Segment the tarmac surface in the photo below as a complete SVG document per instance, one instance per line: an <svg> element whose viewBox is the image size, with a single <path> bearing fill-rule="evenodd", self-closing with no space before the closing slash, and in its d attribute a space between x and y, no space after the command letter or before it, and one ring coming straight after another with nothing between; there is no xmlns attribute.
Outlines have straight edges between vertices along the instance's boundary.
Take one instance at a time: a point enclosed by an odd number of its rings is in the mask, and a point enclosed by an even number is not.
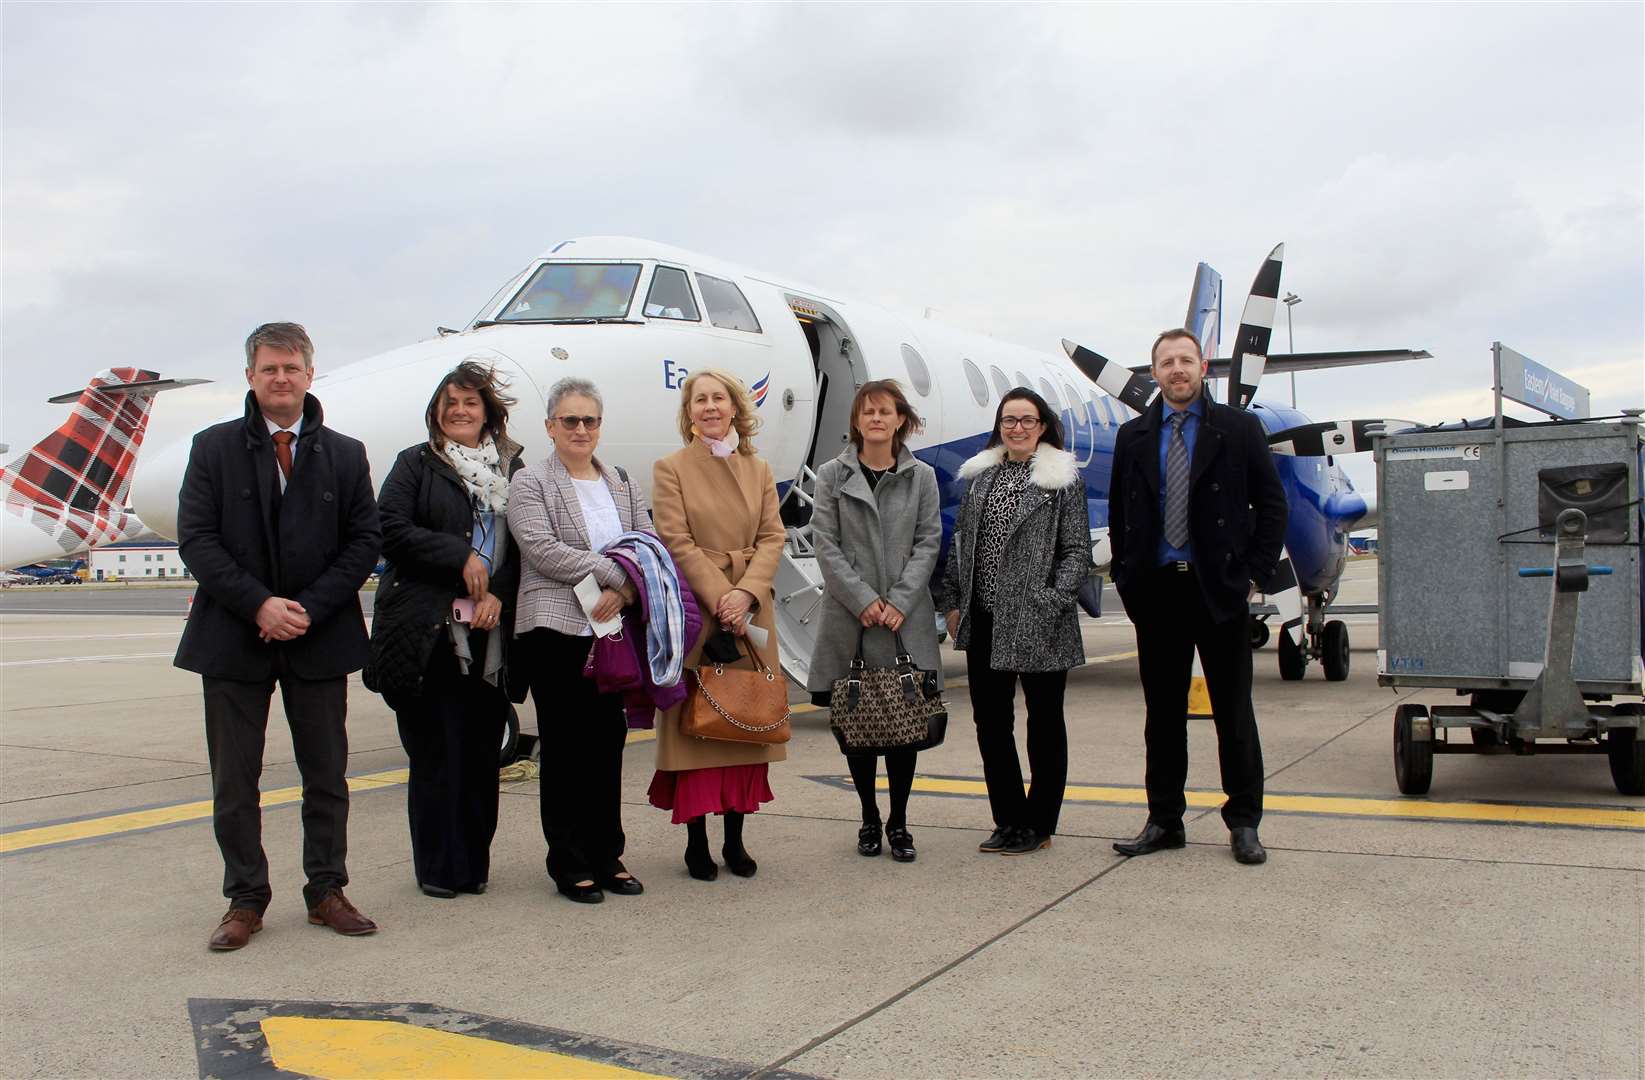
<svg viewBox="0 0 1645 1080"><path fill-rule="evenodd" d="M858 810L823 712L797 714L789 760L771 771L777 800L746 827L758 876L697 883L684 873L683 831L646 803L653 748L631 739L624 782L627 863L647 892L580 906L555 895L544 873L535 779L505 780L489 892L450 901L425 898L413 884L404 805L404 759L390 711L355 680L351 688L350 898L383 927L377 936L348 940L307 924L301 902L298 777L276 699L266 752L264 833L276 893L262 932L240 953L211 954L204 941L223 911L197 677L170 667L188 591L74 587L7 589L0 619L0 1076L740 1076L925 1077L1206 1076L1641 1077L1645 1058L1645 800L1617 795L1603 756L1440 756L1429 797L1399 797L1391 759L1392 714L1398 702L1455 700L1376 687L1374 617L1351 618L1353 673L1345 683L1280 681L1271 644L1257 655L1255 698L1268 774L1267 866L1237 866L1227 848L1211 723L1191 722L1189 847L1127 861L1109 847L1144 824L1142 710L1130 625L1116 615L1084 623L1088 658L1069 678L1070 794L1053 847L1019 859L976 853L991 827L964 686L951 682L949 741L921 756L909 815L920 858L910 866L854 853ZM1375 563L1351 565L1344 602L1374 601ZM962 657L945 650L950 678L963 680Z"/></svg>

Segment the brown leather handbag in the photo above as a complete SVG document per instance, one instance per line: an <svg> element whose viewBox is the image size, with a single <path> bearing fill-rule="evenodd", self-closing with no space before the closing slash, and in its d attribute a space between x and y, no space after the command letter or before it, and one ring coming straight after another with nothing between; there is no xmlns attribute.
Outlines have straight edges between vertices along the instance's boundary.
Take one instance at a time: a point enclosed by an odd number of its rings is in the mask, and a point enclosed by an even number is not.
<svg viewBox="0 0 1645 1080"><path fill-rule="evenodd" d="M705 739L760 744L786 743L791 737L790 716L785 679L762 661L752 643L745 640L750 665L747 669L718 662L701 664L689 674L693 691L680 715L680 728L683 734Z"/></svg>

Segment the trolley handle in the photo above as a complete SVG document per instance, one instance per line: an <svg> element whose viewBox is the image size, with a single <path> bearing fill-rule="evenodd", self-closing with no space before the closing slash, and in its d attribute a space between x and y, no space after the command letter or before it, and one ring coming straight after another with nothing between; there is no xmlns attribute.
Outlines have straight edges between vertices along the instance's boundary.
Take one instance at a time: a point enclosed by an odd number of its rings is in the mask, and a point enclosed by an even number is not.
<svg viewBox="0 0 1645 1080"><path fill-rule="evenodd" d="M1555 576L1555 567L1520 567L1517 575L1522 578L1538 578ZM1607 576L1613 574L1613 567L1592 565L1586 568L1589 575L1594 576Z"/></svg>

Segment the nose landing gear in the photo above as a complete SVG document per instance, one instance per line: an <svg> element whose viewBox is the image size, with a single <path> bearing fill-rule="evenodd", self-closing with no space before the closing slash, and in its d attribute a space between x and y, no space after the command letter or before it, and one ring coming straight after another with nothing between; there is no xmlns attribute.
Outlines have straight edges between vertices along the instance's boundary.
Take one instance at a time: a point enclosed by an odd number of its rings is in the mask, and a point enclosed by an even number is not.
<svg viewBox="0 0 1645 1080"><path fill-rule="evenodd" d="M1301 645L1293 643L1289 634L1283 632L1279 635L1278 664L1282 680L1297 681L1303 679L1309 662L1319 659L1327 681L1345 681L1350 673L1350 638L1348 628L1342 620L1326 620L1325 616L1330 600L1329 595L1307 596ZM1253 647L1260 647L1254 627L1252 633ZM1267 633L1264 625L1262 639L1266 641Z"/></svg>

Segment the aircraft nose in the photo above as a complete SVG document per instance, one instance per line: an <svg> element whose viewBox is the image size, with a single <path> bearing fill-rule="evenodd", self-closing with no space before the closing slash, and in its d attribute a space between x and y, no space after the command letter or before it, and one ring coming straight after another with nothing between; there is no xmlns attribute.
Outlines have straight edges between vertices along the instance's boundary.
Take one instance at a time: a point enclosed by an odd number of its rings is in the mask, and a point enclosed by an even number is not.
<svg viewBox="0 0 1645 1080"><path fill-rule="evenodd" d="M132 508L146 527L166 537L176 539L177 529L178 493L189 456L190 440L180 439L163 446L148 447L140 454L132 479L130 494Z"/></svg>

